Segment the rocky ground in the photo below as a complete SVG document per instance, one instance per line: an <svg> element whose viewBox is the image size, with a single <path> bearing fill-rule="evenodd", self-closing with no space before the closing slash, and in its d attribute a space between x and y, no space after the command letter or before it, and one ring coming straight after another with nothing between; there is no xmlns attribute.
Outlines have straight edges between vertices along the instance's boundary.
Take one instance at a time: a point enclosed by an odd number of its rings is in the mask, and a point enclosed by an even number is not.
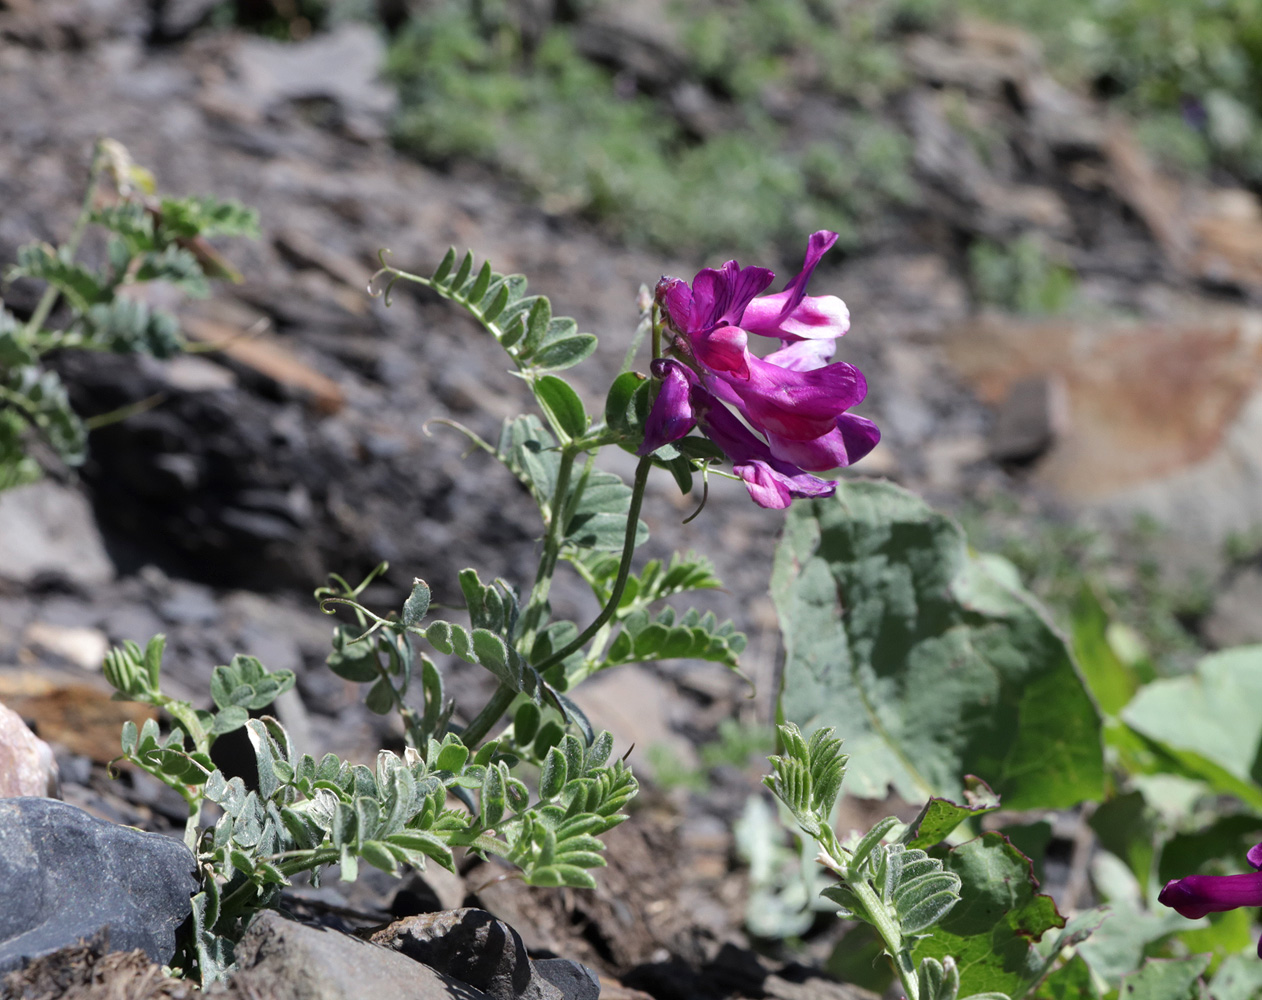
<svg viewBox="0 0 1262 1000"><path fill-rule="evenodd" d="M356 24L288 46L233 31L192 30L199 4L104 0L0 0L0 261L30 240L63 238L79 205L91 143L101 133L117 138L173 193L211 192L260 207L264 239L224 248L247 278L182 311L189 337L223 349L162 362L70 355L57 362L81 411L93 415L160 395L160 405L92 435L90 463L77 473L53 467L44 484L0 496L0 698L56 749L62 798L106 819L162 832L182 824L182 804L141 774L106 777L122 723L137 707L106 700L98 666L108 645L165 631L173 691L204 701L211 667L242 651L300 677L276 710L303 750L370 760L379 746L401 746L401 733L361 708L357 690L323 668L330 625L307 595L329 570L351 577L386 559L392 569L367 599L393 608L418 574L450 601L462 566L519 581L530 571L538 525L508 476L429 419L454 418L486 434L526 402L494 344L436 298L399 291L389 308L364 292L381 247L402 267L430 270L449 244L472 248L502 272L518 271L603 342L597 361L577 371L589 409L597 407L636 322L636 290L665 271L687 276L709 261L669 259L616 245L582 222L532 207L510 185L468 169L439 173L396 155L387 139L393 92L377 79L381 40ZM1220 645L1260 639L1248 613L1261 576L1246 564L1221 577L1221 542L1262 522L1261 208L1254 194L1160 176L1123 123L1054 81L1029 38L1014 29L962 23L951 37L912 37L904 52L916 82L897 102L897 120L911 138L922 203L897 213L867 250L819 270L815 287L846 298L855 324L841 351L872 383L863 411L882 425L884 441L859 471L892 477L944 504L1001 499L1093 523L1124 523L1142 511L1176 527L1164 553L1176 573L1199 567L1217 586L1205 640ZM359 927L426 910L477 904L516 927L532 955L576 958L601 972L605 997L838 997L855 995L800 966L755 955L741 927L745 888L730 825L758 784L758 762L713 770L707 795L649 788L635 817L609 837L612 865L595 893L526 890L484 866L445 882L370 880L294 897L307 916ZM682 526L693 504L661 481L644 505L655 556L693 547L712 555L727 586L711 603L751 635L745 666L757 696L717 666L622 670L583 691L587 709L626 746L667 745L687 764L724 718L769 719L778 639L765 588L779 519L720 480L702 517ZM1066 317L1017 318L979 307L962 249L971 236L1005 239L1031 231L1080 274L1078 307ZM137 976L117 992L61 992L32 975L29 996L171 995L145 962L129 968L86 947L75 959L83 982ZM628 40L641 28L607 4L596 11L603 37ZM553 603L565 614L593 610L581 587L558 580ZM15 283L5 300L22 315L39 290ZM452 686L473 695L486 680L456 669ZM791 275L797 261L766 262Z"/></svg>

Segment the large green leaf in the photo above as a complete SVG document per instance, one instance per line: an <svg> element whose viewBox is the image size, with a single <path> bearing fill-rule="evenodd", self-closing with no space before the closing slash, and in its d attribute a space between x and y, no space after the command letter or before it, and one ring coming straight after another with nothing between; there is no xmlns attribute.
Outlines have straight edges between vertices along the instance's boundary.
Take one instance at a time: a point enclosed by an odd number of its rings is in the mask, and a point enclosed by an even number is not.
<svg viewBox="0 0 1262 1000"><path fill-rule="evenodd" d="M960 971L960 995L995 991L1018 997L1040 977L1045 962L1030 944L1049 930L1065 926L1050 897L1037 893L1037 884L1031 875L1029 861L999 833L991 832L944 853L944 868L961 878L960 900L935 928L932 935L916 944L913 954L918 964L923 957L954 957Z"/></svg>
<svg viewBox="0 0 1262 1000"><path fill-rule="evenodd" d="M998 567L970 555L961 528L910 493L883 482L842 483L835 498L794 504L777 554L772 586L784 636L786 657L779 712L806 732L825 725L837 727L852 757L848 790L865 797L884 797L890 785L906 799L961 795L966 772L980 776L1014 809L1067 807L1102 795L1103 765L1099 715L1062 639L1030 596L1012 585Z"/></svg>
<svg viewBox="0 0 1262 1000"><path fill-rule="evenodd" d="M1198 956L1180 960L1150 960L1123 982L1122 993L1128 1000L1195 1000L1202 995L1197 987L1198 980L1209 964L1209 956Z"/></svg>
<svg viewBox="0 0 1262 1000"><path fill-rule="evenodd" d="M1191 675L1159 680L1144 687L1121 713L1121 719L1140 734L1173 750L1177 755L1194 754L1216 765L1245 786L1234 790L1256 807L1262 794L1262 753L1262 645L1228 650L1204 658Z"/></svg>

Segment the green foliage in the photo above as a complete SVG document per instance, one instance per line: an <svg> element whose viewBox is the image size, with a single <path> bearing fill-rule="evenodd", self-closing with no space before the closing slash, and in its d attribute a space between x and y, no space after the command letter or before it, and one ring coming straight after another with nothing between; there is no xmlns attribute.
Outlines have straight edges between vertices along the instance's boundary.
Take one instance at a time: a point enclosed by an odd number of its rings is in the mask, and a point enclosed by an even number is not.
<svg viewBox="0 0 1262 1000"><path fill-rule="evenodd" d="M409 746L402 757L382 750L373 770L328 755L319 761L295 750L283 726L272 717L250 718L295 683L292 672L270 672L255 658L240 655L212 672L211 692L217 710L203 711L161 693L162 636L157 636L143 649L131 642L108 653L103 671L119 697L148 703L166 710L176 723L164 737L152 719L140 729L128 722L122 733L122 757L177 791L190 807L185 841L197 854L204 885L195 898L191 948L203 984L223 978L233 966L233 946L254 912L275 902L279 892L299 872L310 871L318 884L320 869L337 863L343 880L355 880L361 861L395 874L404 863L422 870L430 859L454 871L453 848L500 855L519 866L525 881L532 885L595 887L589 869L605 865L599 836L626 819L622 810L637 790L633 775L620 759L609 763L613 742L608 732L583 740L566 733L544 754L537 799L511 771L517 760L494 739L475 749L453 733L438 734L447 718L440 715L421 747ZM348 679L367 681L371 672L397 696L407 677L381 660L384 648L370 636L354 641L344 627L336 632L330 666ZM254 752L259 784L252 789L216 769L209 752L216 738L245 726ZM203 803L215 802L223 813L211 828L199 826ZM406 634L380 637L396 652L408 646ZM485 599L473 612L475 619L492 624ZM474 574L464 582L473 596L481 586ZM470 806L466 809L446 806L452 794ZM441 679L430 707L441 703ZM343 587L334 594L359 592Z"/></svg>
<svg viewBox="0 0 1262 1000"><path fill-rule="evenodd" d="M1127 726L1177 759L1181 771L1206 781L1215 790L1240 797L1257 811L1262 811L1262 787L1257 763L1262 741L1262 647L1252 646L1226 651L1204 658L1191 675L1154 681L1142 689L1122 711L1121 718Z"/></svg>
<svg viewBox="0 0 1262 1000"><path fill-rule="evenodd" d="M1073 82L1102 83L1115 102L1136 115L1155 152L1170 164L1198 170L1209 161L1226 166L1247 182L1262 176L1262 130L1258 129L1262 107L1262 7L1254 0L1198 0L1186 3L1166 3L1161 0L1118 0L1108 3L1086 0L1050 5L1033 0L959 0L958 8L1036 31L1046 48L1048 65Z"/></svg>
<svg viewBox="0 0 1262 1000"><path fill-rule="evenodd" d="M833 499L794 505L778 552L772 587L785 640L786 660L779 705L781 716L810 730L824 724L840 726L856 754L850 781L859 794L881 798L890 784L906 798L960 794L962 774L979 774L1014 808L1061 807L1102 796L1104 775L1099 718L1065 644L1030 597L1012 587L985 562L970 555L959 527L906 492L885 483L846 482Z"/></svg>
<svg viewBox="0 0 1262 1000"><path fill-rule="evenodd" d="M773 773L764 780L793 815L800 829L822 849L818 859L840 879L821 894L839 907L840 915L871 925L911 1000L955 1000L961 992L976 999L1023 996L1040 984L1054 992L1081 972L1070 963L1054 966L1061 949L1080 942L1099 921L1090 918L1068 928L1049 897L1037 894L1028 860L999 833L989 833L950 849L936 839L950 836L959 824L999 806L987 788L974 782L968 805L932 800L911 826L889 816L864 833L840 842L829 823L847 763L831 727L819 728L808 740L791 724L778 727L784 753L770 757ZM1066 928L1046 958L1033 947L1050 929Z"/></svg>
<svg viewBox="0 0 1262 1000"><path fill-rule="evenodd" d="M963 994L992 992L1018 997L1035 984L1042 970L1042 961L1030 945L1052 929L1066 926L1049 896L1038 894L1028 860L999 833L988 833L941 854L944 870L957 876L961 885L959 905L944 917L932 936L916 944L912 954L920 959L953 957L958 967Z"/></svg>
<svg viewBox="0 0 1262 1000"><path fill-rule="evenodd" d="M769 244L794 244L803 230L826 225L853 241L888 205L914 198L905 139L865 116L805 152L758 104L763 89L781 81L824 91L832 98L874 106L902 79L901 63L891 42L913 4L877 2L839 16L805 0L726 7L711 3L678 12L682 40L691 64L686 70L692 86L725 91L737 101L728 121L698 139L686 117L660 96L625 93L611 72L577 53L568 26L556 23L539 40L524 40L515 22L496 10L453 3L436 4L411 19L391 48L387 69L399 85L403 108L396 124L396 141L428 160L472 158L492 165L523 183L549 211L574 211L596 218L635 241L705 252L765 249ZM818 67L804 79L790 78L807 65Z"/></svg>
<svg viewBox="0 0 1262 1000"><path fill-rule="evenodd" d="M1071 268L1052 261L1038 237L1031 233L1019 237L1006 247L983 240L976 241L969 249L969 265L976 293L981 302L1025 315L1049 315L1064 312L1072 306L1077 293L1077 276Z"/></svg>
<svg viewBox="0 0 1262 1000"><path fill-rule="evenodd" d="M70 406L65 389L55 372L44 367L40 358L51 350L69 348L169 357L183 349L177 318L128 294L129 289L146 282L164 281L192 295L207 295L209 277L238 277L201 239L208 235L257 235L257 216L251 209L205 196L154 202L136 187L146 187L147 173L131 164L125 149L108 139L96 145L87 195L73 234L60 248L34 242L20 248L5 280L28 279L44 283L45 291L32 317L21 324L0 304L0 490L39 478L39 465L28 455L28 437L37 434L66 465L80 465L86 457L87 427ZM90 223L108 232L107 263L94 269L74 260L81 236ZM70 314L61 329L44 327L58 298L64 299ZM117 190L111 204L95 207L104 176L113 176Z"/></svg>

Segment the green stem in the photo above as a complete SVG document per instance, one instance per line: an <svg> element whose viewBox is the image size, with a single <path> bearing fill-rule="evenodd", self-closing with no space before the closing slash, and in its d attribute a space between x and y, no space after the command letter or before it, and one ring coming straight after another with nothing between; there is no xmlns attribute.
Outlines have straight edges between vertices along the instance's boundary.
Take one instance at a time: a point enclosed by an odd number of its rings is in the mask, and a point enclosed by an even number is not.
<svg viewBox="0 0 1262 1000"><path fill-rule="evenodd" d="M528 656L544 617L551 583L559 557L566 513L566 502L576 455L566 449L561 454L542 553L535 580L523 619L523 631L517 645L519 650Z"/></svg>
<svg viewBox="0 0 1262 1000"><path fill-rule="evenodd" d="M185 797L188 810L184 835L184 842L186 846L192 853L196 854L202 801L200 790L189 797Z"/></svg>
<svg viewBox="0 0 1262 1000"><path fill-rule="evenodd" d="M472 750L482 741L515 699L517 692L511 687L502 683L488 702L461 734L461 741Z"/></svg>
<svg viewBox="0 0 1262 1000"><path fill-rule="evenodd" d="M906 1000L919 1000L919 983L914 964L908 949L904 947L901 928L895 919L891 918L885 905L873 887L862 879L846 880L846 884L861 904L864 918L873 926L884 942L886 953L891 957L903 986Z"/></svg>
<svg viewBox="0 0 1262 1000"><path fill-rule="evenodd" d="M646 456L641 458L635 473L623 549L617 577L608 600L598 616L576 639L534 667L541 672L562 661L573 653L583 648L613 616L619 607L629 574L635 547L640 512L652 458Z"/></svg>
<svg viewBox="0 0 1262 1000"><path fill-rule="evenodd" d="M100 139L94 148L89 180L78 218L66 243L60 248L60 252L68 262L73 260L87 227L98 187L103 159ZM25 332L29 336L34 336L42 327L55 305L59 292L55 286L49 285L45 290L26 326Z"/></svg>

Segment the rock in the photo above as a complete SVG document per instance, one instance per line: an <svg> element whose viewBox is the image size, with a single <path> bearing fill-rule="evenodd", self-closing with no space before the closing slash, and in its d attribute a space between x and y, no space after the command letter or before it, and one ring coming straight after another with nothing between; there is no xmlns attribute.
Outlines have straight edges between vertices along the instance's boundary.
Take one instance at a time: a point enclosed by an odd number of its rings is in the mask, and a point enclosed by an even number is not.
<svg viewBox="0 0 1262 1000"><path fill-rule="evenodd" d="M431 865L422 873L413 873L395 895L391 905L391 912L397 917L406 917L418 914L457 909L463 905L467 891L463 879L457 874L450 872L438 865Z"/></svg>
<svg viewBox="0 0 1262 1000"><path fill-rule="evenodd" d="M88 501L77 491L47 479L29 485L0 492L0 576L21 584L29 584L40 575L53 575L85 589L101 586L114 579L114 568L107 554Z"/></svg>
<svg viewBox="0 0 1262 1000"><path fill-rule="evenodd" d="M614 735L616 747L637 747L631 760L636 773L639 777L652 776L652 768L646 753L650 747L664 747L683 768L695 767L697 762L695 750L691 742L672 730L667 706L681 705L676 688L640 665L629 665L618 670L605 672L584 684L574 695L575 700L591 721L596 730L607 729Z"/></svg>
<svg viewBox="0 0 1262 1000"><path fill-rule="evenodd" d="M997 406L1025 379L1062 380L1071 419L1032 471L1033 481L1067 501L1126 514L1143 511L1201 541L1221 541L1230 531L1245 531L1262 519L1262 312L1193 299L1184 319L1081 321L1069 319L1023 320L986 315L946 333L947 360L984 402Z"/></svg>
<svg viewBox="0 0 1262 1000"><path fill-rule="evenodd" d="M599 995L599 981L583 966L564 960L533 963L520 936L514 929L485 910L463 908L408 917L374 933L371 940L472 986L494 1000L595 1000Z"/></svg>
<svg viewBox="0 0 1262 1000"><path fill-rule="evenodd" d="M175 930L191 911L190 897L197 887L195 858L180 841L98 820L80 809L51 799L25 797L0 801L0 912L0 971L16 969L25 963L108 929L108 947L113 950L141 949L155 962L168 963L175 954Z"/></svg>
<svg viewBox="0 0 1262 1000"><path fill-rule="evenodd" d="M154 30L156 35L165 41L171 41L181 38L204 23L219 4L217 0L159 0L154 5Z"/></svg>
<svg viewBox="0 0 1262 1000"><path fill-rule="evenodd" d="M213 592L209 587L186 581L172 580L169 585L169 594L158 603L157 610L168 623L175 625L211 625L218 621L221 614Z"/></svg>
<svg viewBox="0 0 1262 1000"><path fill-rule="evenodd" d="M1003 404L998 409L988 444L989 456L997 462L1022 463L1035 460L1049 449L1068 424L1068 403L1063 382L1055 377L1036 376L1015 382Z"/></svg>
<svg viewBox="0 0 1262 1000"><path fill-rule="evenodd" d="M533 963L536 973L557 988L564 1000L599 1000L601 988L599 979L592 970L581 964L568 959L555 958L551 959L535 959Z"/></svg>
<svg viewBox="0 0 1262 1000"><path fill-rule="evenodd" d="M268 909L254 921L235 950L239 969L227 987L215 987L207 993L211 996L266 997L281 1000L388 1000L484 1000L487 994L392 951L334 931L297 924Z"/></svg>
<svg viewBox="0 0 1262 1000"><path fill-rule="evenodd" d="M35 621L28 626L23 637L25 644L33 650L52 654L84 670L96 671L100 669L109 647L108 639L101 630L87 626L53 624L45 621Z"/></svg>
<svg viewBox="0 0 1262 1000"><path fill-rule="evenodd" d="M119 756L121 728L128 720L139 727L149 718L156 718L156 710L139 703L112 700L112 691L102 679L88 679L94 682L66 681L32 671L0 670L0 697L7 705L32 724L42 739L103 764Z"/></svg>
<svg viewBox="0 0 1262 1000"><path fill-rule="evenodd" d="M396 100L394 89L379 80L379 70L384 57L383 42L377 32L364 23L345 22L327 32L298 43L284 43L258 38L244 39L233 54L239 80L231 93L262 114L286 101L332 100L352 130L366 138L381 137Z"/></svg>
<svg viewBox="0 0 1262 1000"><path fill-rule="evenodd" d="M19 715L0 703L0 799L24 796L56 796L58 787L58 768L51 748L34 734Z"/></svg>
<svg viewBox="0 0 1262 1000"><path fill-rule="evenodd" d="M1259 610L1262 606L1262 572L1255 568L1248 568L1237 573L1216 596L1210 615L1203 628L1205 636L1213 647L1221 649L1262 642L1262 619L1259 615Z"/></svg>
<svg viewBox="0 0 1262 1000"><path fill-rule="evenodd" d="M121 998L128 1000L191 1000L202 995L200 989L191 981L167 976L160 965L150 961L142 951L109 952L99 939L63 949L34 961L20 971L0 977L0 996L18 998L57 998L61 1000L99 1000Z"/></svg>

